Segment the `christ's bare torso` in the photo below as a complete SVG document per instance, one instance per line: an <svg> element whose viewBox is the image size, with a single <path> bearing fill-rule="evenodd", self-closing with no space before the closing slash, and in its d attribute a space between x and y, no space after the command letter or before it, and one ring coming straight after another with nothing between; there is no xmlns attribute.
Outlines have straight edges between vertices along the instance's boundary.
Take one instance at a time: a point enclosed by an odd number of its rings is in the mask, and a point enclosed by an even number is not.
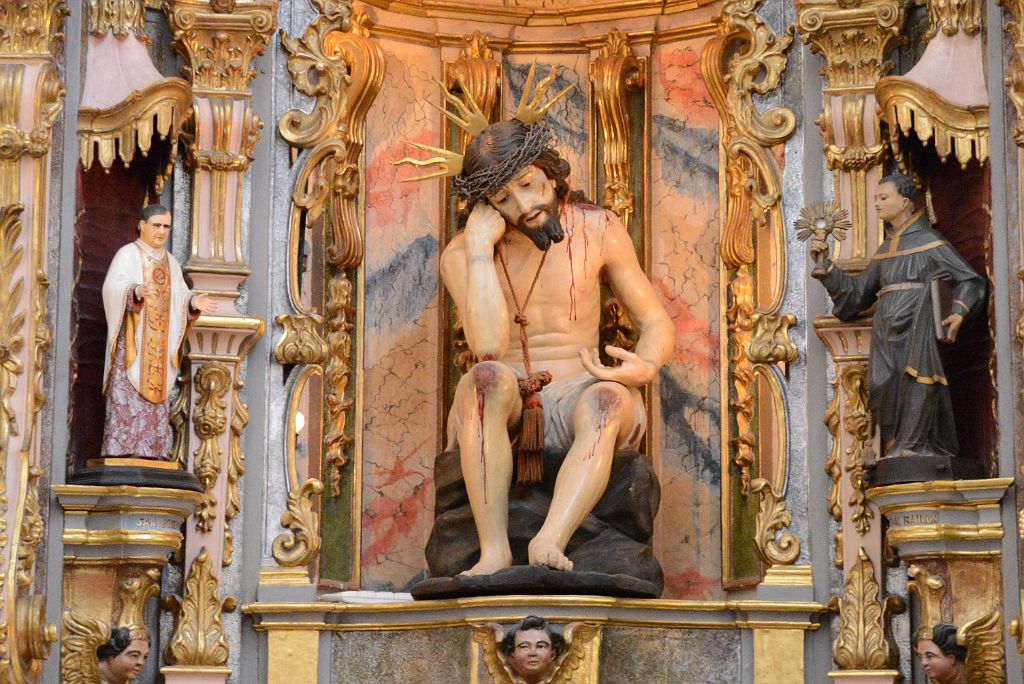
<svg viewBox="0 0 1024 684"><path fill-rule="evenodd" d="M578 357L579 349L594 349L598 347L601 310L601 271L604 265L603 237L609 222L605 210L590 205L566 204L560 216L566 236L562 242L551 246L525 309L529 350L533 371L548 370L555 380L586 372ZM513 320L516 308L498 254L504 252L513 289L521 305L524 301L544 254L527 238L517 231L509 230L495 248L494 264L510 316L508 349L499 361L523 373L523 359L519 327ZM464 301L465 280L456 278L457 282L445 282L456 303ZM465 253L464 234L459 233L445 250L455 253Z"/></svg>

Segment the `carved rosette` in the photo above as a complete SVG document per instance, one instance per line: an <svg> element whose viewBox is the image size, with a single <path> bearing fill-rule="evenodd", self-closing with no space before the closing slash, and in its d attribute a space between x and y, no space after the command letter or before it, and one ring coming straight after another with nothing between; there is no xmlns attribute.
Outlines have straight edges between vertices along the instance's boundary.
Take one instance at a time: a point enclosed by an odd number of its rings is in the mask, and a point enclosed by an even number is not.
<svg viewBox="0 0 1024 684"><path fill-rule="evenodd" d="M177 612L175 628L167 652L167 662L179 666L206 666L218 667L226 664L228 657L228 646L224 631L221 613L231 601L219 598L219 579L214 570L214 564L204 546L192 563L185 585L184 598Z"/></svg>
<svg viewBox="0 0 1024 684"><path fill-rule="evenodd" d="M285 331L274 351L279 363L322 367L326 422L319 471L328 473L331 496L340 496L343 469L350 463L352 442L348 420L354 406L352 382L355 320L353 271L363 262L363 241L358 199L366 113L383 84L385 58L381 47L369 37L369 16L362 10L349 18L347 5L328 0L313 0L320 13L297 39L282 30L281 37L294 89L317 100L309 113L293 109L280 118L277 130L289 145L302 151L292 197L289 249L289 290L291 304L298 314L284 313L274 319ZM314 477L300 485L296 473L280 523L288 530L274 539L273 554L279 564L292 567L311 563L320 550L318 497L324 485ZM314 229L326 234L324 261L312 269L326 280L324 301L305 306L300 296L296 269L302 235ZM479 38L472 49L487 51L486 39ZM464 77L475 84L475 74L467 72Z"/></svg>
<svg viewBox="0 0 1024 684"><path fill-rule="evenodd" d="M605 39L598 56L590 65L590 76L601 129L601 160L604 182L601 198L602 205L617 215L623 225L629 228L631 217L635 210L630 153L632 134L629 112L628 93L644 88L647 59L633 55L627 36L614 29Z"/></svg>
<svg viewBox="0 0 1024 684"><path fill-rule="evenodd" d="M702 73L721 117L721 144L726 160L723 177L726 187L720 243L725 281L723 304L725 316L724 334L728 361L723 367L723 403L729 407L730 421L723 421L723 448L729 455L723 459L723 478L729 495L723 494L723 519L728 529L723 535L724 573L727 584L759 572L758 568L740 567L732 561L733 538L745 538L757 510L748 498L753 480L761 475L761 456L769 447L758 438L761 433L785 437L785 397L771 368L749 356L752 349L760 360L774 363L792 356L792 344L782 343L776 332L785 337L781 324L793 325L795 319L779 312L785 284L786 240L781 202L781 170L772 148L785 142L795 131L795 113L781 106L759 111L753 99L777 89L787 62L785 52L792 42L792 34L776 36L756 12L760 3L734 0L724 3L716 37L706 44L702 61ZM754 314L766 316L756 338ZM776 472L786 472L784 459ZM764 386L772 386L773 392L763 392ZM786 459L782 452L774 457ZM776 320L780 325L769 329Z"/></svg>
<svg viewBox="0 0 1024 684"><path fill-rule="evenodd" d="M216 514L217 499L214 490L222 469L222 451L219 441L227 426L226 405L224 398L231 386L231 373L222 362L206 362L196 372L193 382L195 390L198 394L192 415L193 429L200 442L199 448L194 452L193 470L204 489L204 496L196 511L196 529L205 532L211 532Z"/></svg>

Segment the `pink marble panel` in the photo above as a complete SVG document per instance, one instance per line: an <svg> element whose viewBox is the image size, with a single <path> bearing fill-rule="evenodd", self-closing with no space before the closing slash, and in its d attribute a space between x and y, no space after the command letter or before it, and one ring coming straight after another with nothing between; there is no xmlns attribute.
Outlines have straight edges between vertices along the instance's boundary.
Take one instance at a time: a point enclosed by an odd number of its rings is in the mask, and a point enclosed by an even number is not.
<svg viewBox="0 0 1024 684"><path fill-rule="evenodd" d="M439 116L424 101L438 99L435 79L440 77L440 60L434 48L381 40L387 56L385 82L367 119L366 234L364 314L362 452L362 588L374 590L401 590L424 576L426 565L423 552L433 519L433 466L438 444L438 253L439 189L437 182L402 183L398 180L417 174L408 167L394 167L391 162L405 156L423 156L418 151L403 144L403 140L439 145Z"/></svg>
<svg viewBox="0 0 1024 684"><path fill-rule="evenodd" d="M719 305L718 232L718 115L699 70L703 39L657 46L652 57L652 141L650 179L652 198L651 226L652 246L651 278L676 326L675 352L661 372L653 397L652 451L662 486L662 501L656 525L655 549L666 573L666 598L712 598L720 595L720 490Z"/></svg>

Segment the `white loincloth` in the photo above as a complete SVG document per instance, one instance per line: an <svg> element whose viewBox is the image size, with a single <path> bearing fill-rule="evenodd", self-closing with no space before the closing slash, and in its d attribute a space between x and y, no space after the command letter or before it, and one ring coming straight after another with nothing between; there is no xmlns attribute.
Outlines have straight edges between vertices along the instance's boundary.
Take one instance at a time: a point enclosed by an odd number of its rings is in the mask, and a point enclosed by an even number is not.
<svg viewBox="0 0 1024 684"><path fill-rule="evenodd" d="M544 435L545 449L549 451L566 451L571 447L575 439L575 430L574 419L576 406L585 389L600 381L589 373L585 372L555 381L542 389L540 396L544 412ZM646 426L646 411L641 393L638 388L629 388L634 404L634 422L629 428L629 441L620 448L637 448L644 434ZM456 404L449 413L447 428L448 451L458 447L458 436L463 423L463 417ZM509 430L514 442L518 437L520 426L518 423Z"/></svg>

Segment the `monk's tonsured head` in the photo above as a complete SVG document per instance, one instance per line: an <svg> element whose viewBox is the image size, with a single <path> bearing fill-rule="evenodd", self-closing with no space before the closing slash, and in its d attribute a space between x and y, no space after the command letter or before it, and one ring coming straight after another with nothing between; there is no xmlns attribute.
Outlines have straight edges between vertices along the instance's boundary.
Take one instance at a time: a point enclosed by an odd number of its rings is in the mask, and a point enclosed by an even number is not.
<svg viewBox="0 0 1024 684"><path fill-rule="evenodd" d="M152 249L162 249L169 238L172 225L170 210L159 204L151 204L144 208L140 215L138 227L140 240Z"/></svg>

